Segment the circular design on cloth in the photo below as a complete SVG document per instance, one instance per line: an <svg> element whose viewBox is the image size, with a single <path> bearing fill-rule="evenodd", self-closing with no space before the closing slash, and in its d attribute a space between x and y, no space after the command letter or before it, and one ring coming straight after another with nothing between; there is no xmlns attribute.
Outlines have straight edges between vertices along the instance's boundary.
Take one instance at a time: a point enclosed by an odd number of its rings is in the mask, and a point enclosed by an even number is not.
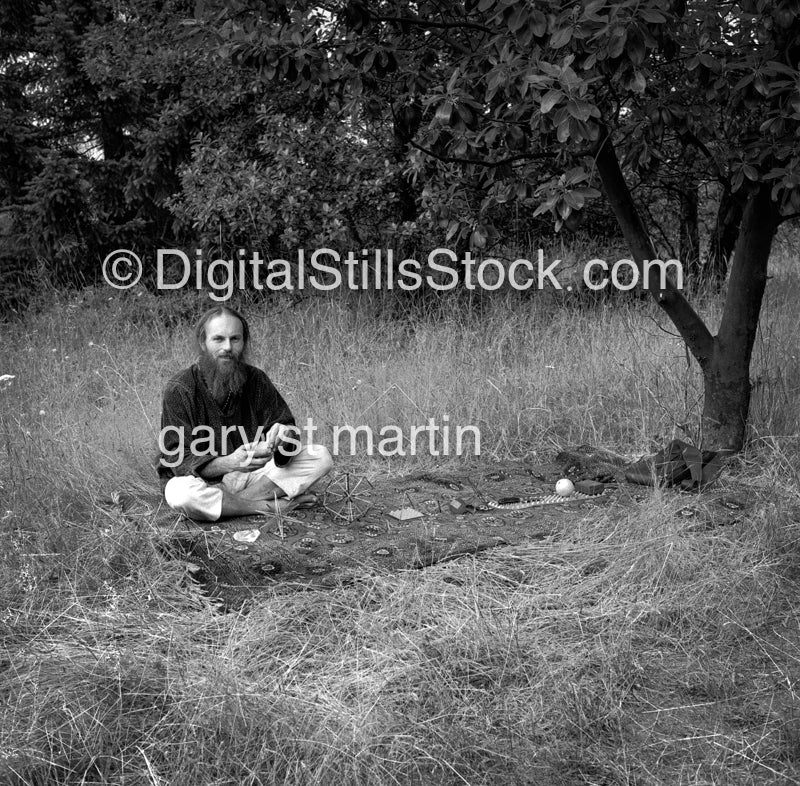
<svg viewBox="0 0 800 786"><path fill-rule="evenodd" d="M317 517L308 520L304 520L304 525L309 529L315 530L319 530L326 529L331 526L330 522L325 520L323 517Z"/></svg>
<svg viewBox="0 0 800 786"><path fill-rule="evenodd" d="M268 561L264 561L257 564L256 566L259 571L265 574L270 575L280 573L281 568L279 564L272 562Z"/></svg>
<svg viewBox="0 0 800 786"><path fill-rule="evenodd" d="M323 564L310 564L305 567L305 571L307 575L317 576L327 574L330 570L330 566Z"/></svg>
<svg viewBox="0 0 800 786"><path fill-rule="evenodd" d="M237 543L237 544L233 546L233 550L240 552L245 552L248 550L248 546L244 544L241 544Z"/></svg>
<svg viewBox="0 0 800 786"><path fill-rule="evenodd" d="M322 543L318 539L310 537L303 537L294 544L296 550L306 553L313 551L321 547Z"/></svg>
<svg viewBox="0 0 800 786"><path fill-rule="evenodd" d="M280 527L274 524L269 530L269 534L280 539L284 540L288 538L296 536L298 533L297 527L291 524L284 523Z"/></svg>
<svg viewBox="0 0 800 786"><path fill-rule="evenodd" d="M351 542L355 539L352 533L344 531L338 531L325 536L325 540L333 544L346 544Z"/></svg>
<svg viewBox="0 0 800 786"><path fill-rule="evenodd" d="M393 556L395 550L391 547L378 547L372 551L372 554L377 557L386 558Z"/></svg>
<svg viewBox="0 0 800 786"><path fill-rule="evenodd" d="M361 527L361 532L366 536L372 538L378 537L385 533L386 529L374 524L367 524Z"/></svg>
<svg viewBox="0 0 800 786"><path fill-rule="evenodd" d="M502 526L503 520L495 516L489 516L482 516L480 520L482 524L493 527L498 526Z"/></svg>
<svg viewBox="0 0 800 786"><path fill-rule="evenodd" d="M510 512L509 517L513 519L517 519L517 520L526 518L528 514L520 510Z"/></svg>

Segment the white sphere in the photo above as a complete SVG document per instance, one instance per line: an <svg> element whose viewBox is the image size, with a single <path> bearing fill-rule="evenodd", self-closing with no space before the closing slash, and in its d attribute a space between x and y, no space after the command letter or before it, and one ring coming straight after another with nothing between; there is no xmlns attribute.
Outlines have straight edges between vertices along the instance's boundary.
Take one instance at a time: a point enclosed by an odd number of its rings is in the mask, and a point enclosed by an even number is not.
<svg viewBox="0 0 800 786"><path fill-rule="evenodd" d="M565 497L572 495L575 491L575 487L571 480L563 478L556 483L555 490L556 494L560 496Z"/></svg>

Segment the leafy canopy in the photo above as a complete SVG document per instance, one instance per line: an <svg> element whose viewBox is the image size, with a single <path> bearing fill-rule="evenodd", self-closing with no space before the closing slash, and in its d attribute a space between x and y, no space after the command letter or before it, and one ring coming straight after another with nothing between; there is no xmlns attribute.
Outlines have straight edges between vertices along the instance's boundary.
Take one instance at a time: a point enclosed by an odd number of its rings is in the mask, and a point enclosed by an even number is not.
<svg viewBox="0 0 800 786"><path fill-rule="evenodd" d="M800 4L797 0L728 2L641 0L540 0L528 4L517 0L332 2L234 0L218 10L200 10L191 34L213 35L219 54L256 68L265 82L286 81L329 110L369 116L388 112L417 155L411 156L411 170L419 174L433 158L449 173L451 197L468 177L484 194L479 213L487 217L495 206L517 200L539 212L551 212L560 227L598 195L594 159L599 142L610 132L630 175L657 166L666 139L677 139L699 150L707 172L734 191L767 181L784 217L800 212L797 130L800 111L798 60L800 53ZM488 227L478 223L471 238L477 247L485 244Z"/></svg>

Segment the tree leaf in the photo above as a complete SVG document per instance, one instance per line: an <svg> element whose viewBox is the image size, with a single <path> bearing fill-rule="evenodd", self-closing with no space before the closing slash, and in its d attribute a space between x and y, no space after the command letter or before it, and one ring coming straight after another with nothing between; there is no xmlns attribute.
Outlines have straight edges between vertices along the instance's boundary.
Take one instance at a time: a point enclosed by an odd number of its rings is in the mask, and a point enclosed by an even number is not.
<svg viewBox="0 0 800 786"><path fill-rule="evenodd" d="M632 25L627 32L627 44L625 49L632 64L636 67L641 66L646 57L646 48L644 39L637 25Z"/></svg>
<svg viewBox="0 0 800 786"><path fill-rule="evenodd" d="M633 93L643 94L646 88L646 79L641 71L636 71L633 78L629 83L629 88Z"/></svg>
<svg viewBox="0 0 800 786"><path fill-rule="evenodd" d="M454 90L460 73L459 67L456 67L448 81L446 91L451 94Z"/></svg>
<svg viewBox="0 0 800 786"><path fill-rule="evenodd" d="M575 99L570 99L566 105L567 112L573 117L582 121L587 121L592 114L593 106L585 102Z"/></svg>
<svg viewBox="0 0 800 786"><path fill-rule="evenodd" d="M533 33L537 38L541 38L546 34L547 28L547 20L544 14L538 9L533 9L531 13L532 27Z"/></svg>
<svg viewBox="0 0 800 786"><path fill-rule="evenodd" d="M556 104L560 101L564 94L559 90L551 89L542 98L540 108L541 114L546 114L551 111Z"/></svg>
<svg viewBox="0 0 800 786"><path fill-rule="evenodd" d="M572 40L573 31L571 26L568 26L555 30L551 36L549 44L551 48L558 49L568 44Z"/></svg>
<svg viewBox="0 0 800 786"><path fill-rule="evenodd" d="M527 8L522 4L518 4L509 18L508 23L508 27L511 33L515 34L527 23Z"/></svg>
<svg viewBox="0 0 800 786"><path fill-rule="evenodd" d="M437 108L435 115L436 120L443 125L448 125L450 124L453 111L453 102L446 98Z"/></svg>
<svg viewBox="0 0 800 786"><path fill-rule="evenodd" d="M648 23L659 24L666 22L666 17L658 10L650 8L644 8L639 11L640 16Z"/></svg>
<svg viewBox="0 0 800 786"><path fill-rule="evenodd" d="M617 27L612 30L608 46L608 54L612 59L616 59L623 53L627 35L626 29L623 27Z"/></svg>
<svg viewBox="0 0 800 786"><path fill-rule="evenodd" d="M754 182L756 182L759 180L759 176L758 172L755 167L749 164L744 164L742 167L742 171L745 177Z"/></svg>

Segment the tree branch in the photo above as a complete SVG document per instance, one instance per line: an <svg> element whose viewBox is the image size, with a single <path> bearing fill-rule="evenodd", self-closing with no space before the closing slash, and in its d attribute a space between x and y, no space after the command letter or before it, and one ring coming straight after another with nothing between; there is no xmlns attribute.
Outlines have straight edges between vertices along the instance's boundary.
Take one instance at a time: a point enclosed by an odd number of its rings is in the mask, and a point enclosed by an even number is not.
<svg viewBox="0 0 800 786"><path fill-rule="evenodd" d="M541 151L537 153L522 153L494 161L489 161L482 159L474 159L449 156L438 154L414 141L409 139L409 144L416 149L444 163L466 164L491 168L522 160L534 160L553 159L552 153L548 151Z"/></svg>
<svg viewBox="0 0 800 786"><path fill-rule="evenodd" d="M644 261L659 258L639 214L621 170L614 147L608 132L604 129L595 156L597 170L613 211L641 274L644 268ZM704 322L694 310L674 283L667 278L663 286L650 286L649 290L659 305L671 319L687 346L702 368L706 367L711 359L714 347L714 339Z"/></svg>
<svg viewBox="0 0 800 786"><path fill-rule="evenodd" d="M370 15L370 19L379 22L388 22L402 24L409 24L420 27L446 29L473 29L490 35L494 32L489 28L477 22L461 21L455 21L450 22L438 21L416 17L388 17L384 16Z"/></svg>
<svg viewBox="0 0 800 786"><path fill-rule="evenodd" d="M693 132L686 131L678 133L678 137L683 144L692 146L699 150L704 155L711 165L717 178L726 188L730 189L730 181L720 168L718 163L708 148Z"/></svg>

